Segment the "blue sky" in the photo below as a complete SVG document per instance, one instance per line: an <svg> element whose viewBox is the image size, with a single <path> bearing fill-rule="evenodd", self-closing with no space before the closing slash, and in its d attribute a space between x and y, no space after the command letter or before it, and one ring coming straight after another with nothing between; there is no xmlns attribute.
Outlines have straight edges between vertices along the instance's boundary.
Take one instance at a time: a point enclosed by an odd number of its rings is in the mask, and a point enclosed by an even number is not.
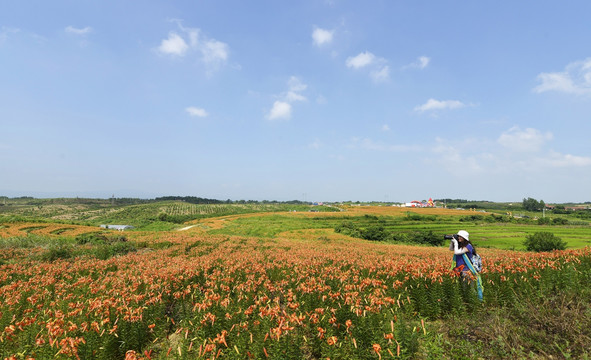
<svg viewBox="0 0 591 360"><path fill-rule="evenodd" d="M222 199L337 201L344 200L408 201L442 197L515 202L529 196L549 202L591 202L591 57L588 1L305 1L0 1L0 195L123 197L152 197L166 195L189 195Z"/></svg>

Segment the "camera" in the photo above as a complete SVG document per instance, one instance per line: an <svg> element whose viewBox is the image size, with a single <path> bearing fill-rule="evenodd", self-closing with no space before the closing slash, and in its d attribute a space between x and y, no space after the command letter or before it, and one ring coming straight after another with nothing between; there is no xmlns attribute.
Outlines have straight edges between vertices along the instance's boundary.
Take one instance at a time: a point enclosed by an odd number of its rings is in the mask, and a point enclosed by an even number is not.
<svg viewBox="0 0 591 360"><path fill-rule="evenodd" d="M458 240L458 235L456 234L452 234L454 235L444 235L444 239L447 240L455 239Z"/></svg>

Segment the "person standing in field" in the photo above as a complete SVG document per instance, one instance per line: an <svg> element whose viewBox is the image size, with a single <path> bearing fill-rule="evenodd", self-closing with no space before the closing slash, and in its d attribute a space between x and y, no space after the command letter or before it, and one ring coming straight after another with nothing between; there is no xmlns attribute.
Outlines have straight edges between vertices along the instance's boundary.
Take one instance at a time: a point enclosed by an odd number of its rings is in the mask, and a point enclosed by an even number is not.
<svg viewBox="0 0 591 360"><path fill-rule="evenodd" d="M454 252L455 267L452 269L459 275L467 275L470 271L468 264L466 264L464 255L465 253L471 262L474 251L473 245L469 242L469 233L464 230L460 230L451 240L449 249Z"/></svg>
<svg viewBox="0 0 591 360"><path fill-rule="evenodd" d="M453 260L454 264L453 269L455 273L461 276L463 284L467 285L471 283L474 278L476 281L476 288L479 300L483 302L483 287L479 271L481 271L481 258L477 255L473 246L469 240L469 233L464 230L460 230L457 234L452 237L449 249L454 252ZM474 264L474 260L478 260L476 265Z"/></svg>

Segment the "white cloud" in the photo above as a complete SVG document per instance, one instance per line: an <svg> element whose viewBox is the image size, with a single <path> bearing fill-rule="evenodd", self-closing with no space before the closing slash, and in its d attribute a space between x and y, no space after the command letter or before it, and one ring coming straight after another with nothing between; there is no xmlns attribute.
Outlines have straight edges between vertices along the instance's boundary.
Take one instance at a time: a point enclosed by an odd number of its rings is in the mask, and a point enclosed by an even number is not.
<svg viewBox="0 0 591 360"><path fill-rule="evenodd" d="M304 83L296 76L291 76L287 83L288 90L277 96L280 100L275 101L272 108L266 118L270 120L281 119L288 119L291 117L292 107L292 103L305 101L309 100L303 95L301 93L307 89L307 85Z"/></svg>
<svg viewBox="0 0 591 360"><path fill-rule="evenodd" d="M315 28L313 32L312 33L312 37L314 45L319 46L323 46L323 45L331 43L333 39L334 31L335 30L327 30L319 28Z"/></svg>
<svg viewBox="0 0 591 360"><path fill-rule="evenodd" d="M370 69L369 76L376 82L382 82L388 80L390 75L390 69L385 59L376 56L370 52L366 51L359 54L353 57L347 58L346 63L346 67L356 69L366 68L366 67Z"/></svg>
<svg viewBox="0 0 591 360"><path fill-rule="evenodd" d="M529 128L523 130L518 127L513 127L502 133L497 139L487 138L464 138L460 147L456 142L437 138L431 149L433 156L423 159L426 163L449 170L450 174L457 175L459 169L474 173L478 172L487 176L504 176L511 173L514 177L529 176L535 173L540 174L546 173L550 177L555 173L554 169L576 168L591 167L591 157L565 154L549 149L549 142L554 138L550 132L543 132L537 129Z"/></svg>
<svg viewBox="0 0 591 360"><path fill-rule="evenodd" d="M208 115L208 114L204 109L195 107L188 107L185 109L188 114L193 117L207 117Z"/></svg>
<svg viewBox="0 0 591 360"><path fill-rule="evenodd" d="M68 26L65 28L65 32L68 33L78 35L85 35L91 32L92 32L92 28L87 26L88 27L80 28L76 28L72 26Z"/></svg>
<svg viewBox="0 0 591 360"><path fill-rule="evenodd" d="M304 91L308 88L306 84L302 83L300 79L292 75L288 81L288 89L287 93L283 96L285 100L290 103L298 101L306 101L307 99L306 97L300 94L300 92Z"/></svg>
<svg viewBox="0 0 591 360"><path fill-rule="evenodd" d="M189 47L183 38L176 33L171 31L167 39L162 40L161 44L157 50L163 54L169 55L184 56L187 51Z"/></svg>
<svg viewBox="0 0 591 360"><path fill-rule="evenodd" d="M217 64L225 62L227 60L229 51L228 45L222 42L215 40L208 40L199 48L202 53L204 62L211 64Z"/></svg>
<svg viewBox="0 0 591 360"><path fill-rule="evenodd" d="M421 112L437 110L453 109L457 109L465 107L467 105L457 100L444 100L442 101L430 98L425 104L415 107L415 111Z"/></svg>
<svg viewBox="0 0 591 360"><path fill-rule="evenodd" d="M352 68L358 69L369 65L375 62L377 60L376 59L375 55L370 52L366 51L357 55L356 56L347 58L346 62L346 66Z"/></svg>
<svg viewBox="0 0 591 360"><path fill-rule="evenodd" d="M551 152L549 158L544 162L553 167L578 167L591 166L591 157L587 157L577 156L569 154L563 154Z"/></svg>
<svg viewBox="0 0 591 360"><path fill-rule="evenodd" d="M171 20L176 22L180 31L171 31L166 39L162 40L160 45L157 49L158 52L164 55L178 56L182 57L190 53L196 53L201 54L200 61L206 65L208 73L219 68L223 64L227 62L230 52L228 44L201 34L201 30L196 28L190 28L182 26L180 20Z"/></svg>
<svg viewBox="0 0 591 360"><path fill-rule="evenodd" d="M542 73L537 76L537 80L541 83L533 89L534 92L539 93L550 91L555 91L579 95L586 95L591 94L591 58L586 59L568 64L563 72L546 73Z"/></svg>
<svg viewBox="0 0 591 360"><path fill-rule="evenodd" d="M295 76L291 76L289 80L288 79L288 84L289 90L295 92L299 92L303 91L307 89L307 85L301 82L299 78Z"/></svg>
<svg viewBox="0 0 591 360"><path fill-rule="evenodd" d="M289 90L285 96L285 100L290 103L298 101L306 101L307 99L306 97L296 92L290 91Z"/></svg>
<svg viewBox="0 0 591 360"><path fill-rule="evenodd" d="M525 152L536 152L540 150L545 143L553 138L553 134L549 132L543 133L535 128L527 128L523 130L516 126L511 128L507 131L500 135L497 141L500 144L504 147L514 151Z"/></svg>
<svg viewBox="0 0 591 360"><path fill-rule="evenodd" d="M381 129L386 132L391 130L389 126L386 124L384 124Z"/></svg>
<svg viewBox="0 0 591 360"><path fill-rule="evenodd" d="M268 120L272 120L289 119L291 116L292 107L289 103L282 101L276 100L278 101L275 101L271 110L268 116Z"/></svg>
<svg viewBox="0 0 591 360"><path fill-rule="evenodd" d="M427 67L430 62L430 58L426 56L419 56L416 61L410 64L403 67L403 69L410 68L414 68L423 69Z"/></svg>
<svg viewBox="0 0 591 360"><path fill-rule="evenodd" d="M430 62L430 58L425 56L422 56L418 58L418 66L421 70L422 69L428 66L429 62Z"/></svg>
<svg viewBox="0 0 591 360"><path fill-rule="evenodd" d="M382 82L388 80L389 78L390 71L389 66L386 65L379 69L370 72L370 75L372 79L376 82Z"/></svg>

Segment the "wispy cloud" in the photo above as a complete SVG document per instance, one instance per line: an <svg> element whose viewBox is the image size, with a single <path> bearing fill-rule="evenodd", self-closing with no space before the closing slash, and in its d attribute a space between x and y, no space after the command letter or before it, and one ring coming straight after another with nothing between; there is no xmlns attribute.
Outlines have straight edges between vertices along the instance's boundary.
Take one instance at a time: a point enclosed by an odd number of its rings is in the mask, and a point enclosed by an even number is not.
<svg viewBox="0 0 591 360"><path fill-rule="evenodd" d="M577 156L569 154L562 154L555 152L550 152L549 156L542 163L547 163L549 166L557 168L570 167L580 167L591 166L591 157Z"/></svg>
<svg viewBox="0 0 591 360"><path fill-rule="evenodd" d="M308 148L318 150L316 149L320 149L323 145L322 142L318 139L316 138L313 142L308 145Z"/></svg>
<svg viewBox="0 0 591 360"><path fill-rule="evenodd" d="M553 134L549 132L543 133L539 130L532 128L521 129L516 125L505 132L501 134L497 141L501 145L504 147L514 151L525 152L538 152L546 142L553 139Z"/></svg>
<svg viewBox="0 0 591 360"><path fill-rule="evenodd" d="M382 67L377 69L370 72L370 77L376 82L381 82L386 81L389 79L390 75L390 70L389 66L385 65Z"/></svg>
<svg viewBox="0 0 591 360"><path fill-rule="evenodd" d="M334 34L334 30L328 30L320 28L315 28L312 33L313 44L320 47L321 46L326 45L332 42Z"/></svg>
<svg viewBox="0 0 591 360"><path fill-rule="evenodd" d="M490 156L486 153L473 152L473 147L470 146L471 139L464 139L463 146L458 146L451 142L438 138L437 138L431 149L433 156L431 156L425 162L440 166L456 174L461 172L457 170L462 169L461 174L465 175L470 173L482 171L485 166L489 164L484 160Z"/></svg>
<svg viewBox="0 0 591 360"><path fill-rule="evenodd" d="M584 60L571 63L566 66L565 70L561 72L541 73L537 76L537 80L541 83L533 89L534 92L539 93L550 91L564 92L565 93L580 95L587 95L591 94L591 57Z"/></svg>
<svg viewBox="0 0 591 360"><path fill-rule="evenodd" d="M387 62L384 58L378 57L371 52L365 51L355 56L347 58L345 63L348 68L358 69L367 68L371 69L370 70L369 76L376 82L382 82L388 80L390 76L390 69Z"/></svg>
<svg viewBox="0 0 591 360"><path fill-rule="evenodd" d="M415 107L414 111L421 112L440 110L450 110L462 108L468 106L468 105L458 100L438 100L430 98L425 104Z"/></svg>
<svg viewBox="0 0 591 360"><path fill-rule="evenodd" d="M425 56L419 56L416 61L403 67L403 69L412 68L424 69L425 68L429 65L431 59L429 57Z"/></svg>
<svg viewBox="0 0 591 360"><path fill-rule="evenodd" d="M68 26L65 28L65 32L71 34L83 36L84 35L91 33L93 30L92 28L88 26L83 28L77 28L72 26Z"/></svg>
<svg viewBox="0 0 591 360"><path fill-rule="evenodd" d="M11 28L5 27L4 26L0 28L0 44L3 42L7 40L10 34L14 34L20 32L20 29L15 28Z"/></svg>
<svg viewBox="0 0 591 360"><path fill-rule="evenodd" d="M402 152L421 151L420 147L416 145L392 144L385 143L381 142L377 142L369 138L358 138L356 137L351 139L351 141L348 147L354 149L359 149L371 151L384 152Z"/></svg>
<svg viewBox="0 0 591 360"><path fill-rule="evenodd" d="M284 96L286 100L290 102L301 101L307 101L307 98L300 94L307 89L307 85L302 82L299 78L295 76L291 76L288 82L288 91Z"/></svg>
<svg viewBox="0 0 591 360"><path fill-rule="evenodd" d="M458 175L458 169L462 169L461 173L484 174L503 174L512 173L514 177L550 169L591 167L591 157L568 154L564 154L548 148L554 137L551 132L544 132L538 129L528 128L523 130L518 127L512 127L495 138L463 138L461 146L454 141L448 141L444 139L436 139L431 149L432 156L423 160L427 163L445 169L454 175Z"/></svg>
<svg viewBox="0 0 591 360"><path fill-rule="evenodd" d="M296 102L307 101L307 98L301 93L307 89L307 85L304 83L296 76L291 76L287 83L288 89L277 97L281 98L275 101L271 109L267 115L267 119L272 120L280 120L282 119L287 120L291 118L292 110L292 104Z"/></svg>
<svg viewBox="0 0 591 360"><path fill-rule="evenodd" d="M217 69L227 61L229 57L229 46L225 43L215 39L206 36L202 34L200 29L196 28L184 27L179 20L173 20L178 25L178 30L171 31L165 39L161 40L160 44L156 49L157 52L163 55L179 57L183 57L191 53L201 54L199 58L207 67L209 72Z"/></svg>
<svg viewBox="0 0 591 360"><path fill-rule="evenodd" d="M382 131L386 132L391 130L389 126L390 125L384 124L381 129Z"/></svg>
<svg viewBox="0 0 591 360"><path fill-rule="evenodd" d="M192 117L207 117L209 114L204 109L195 107L188 107L184 110Z"/></svg>

